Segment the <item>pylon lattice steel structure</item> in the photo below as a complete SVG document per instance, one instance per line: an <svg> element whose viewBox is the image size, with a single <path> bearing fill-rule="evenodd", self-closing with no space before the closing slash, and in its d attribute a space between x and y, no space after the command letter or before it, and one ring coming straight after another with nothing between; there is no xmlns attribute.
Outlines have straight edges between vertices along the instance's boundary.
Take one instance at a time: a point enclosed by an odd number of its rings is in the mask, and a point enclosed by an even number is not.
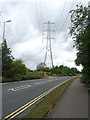
<svg viewBox="0 0 90 120"><path fill-rule="evenodd" d="M56 31L55 30L51 30L51 26L54 25L55 25L55 23L51 23L49 20L47 23L44 23L44 26L46 26L46 29L43 30L43 35L46 35L46 37L42 39L46 39L47 40L46 45L46 49L44 62L47 66L47 62L46 64L47 60L48 56L49 57L49 61L48 62L52 63L48 66L54 67L53 62L52 50L51 41L52 39L56 39L52 37L52 33Z"/></svg>

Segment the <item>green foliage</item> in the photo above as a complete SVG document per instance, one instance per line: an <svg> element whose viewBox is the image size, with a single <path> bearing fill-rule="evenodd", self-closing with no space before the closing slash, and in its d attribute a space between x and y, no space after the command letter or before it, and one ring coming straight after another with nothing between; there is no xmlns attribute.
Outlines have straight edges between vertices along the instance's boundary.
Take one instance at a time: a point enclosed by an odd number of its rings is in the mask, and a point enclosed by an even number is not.
<svg viewBox="0 0 90 120"><path fill-rule="evenodd" d="M2 50L0 45L0 76L3 76L2 75ZM0 77L0 78L1 78L2 77ZM1 81L1 80L0 79L0 81Z"/></svg>
<svg viewBox="0 0 90 120"><path fill-rule="evenodd" d="M42 62L38 64L36 69L39 71L41 71L42 69L42 71L46 68L46 64Z"/></svg>
<svg viewBox="0 0 90 120"><path fill-rule="evenodd" d="M51 73L53 74L60 75L58 76L62 75L64 76L67 75L65 76L72 74L73 75L75 75L80 72L75 68L70 68L66 66L60 65L62 66L57 67L59 66L57 66L51 69Z"/></svg>
<svg viewBox="0 0 90 120"><path fill-rule="evenodd" d="M37 65L37 70L35 71L33 71L27 68L21 59L13 60L13 56L11 54L10 48L7 47L7 43L6 40L4 40L1 46L2 46L2 59L3 65L2 63L3 70L2 68L3 75L2 82L9 82L14 81L27 80L36 79L40 79L46 77L55 75L56 76L63 76L71 74L76 75L74 74L78 73L77 69L73 68L71 69L67 67L62 65L58 67L59 66L56 66L52 68L50 68L46 67L46 64L44 63L43 62ZM1 53L1 48L0 51Z"/></svg>
<svg viewBox="0 0 90 120"><path fill-rule="evenodd" d="M0 74L0 84L2 81L2 76Z"/></svg>
<svg viewBox="0 0 90 120"><path fill-rule="evenodd" d="M43 78L43 74L42 76L39 72L29 72L24 75L18 74L19 75L14 75L14 77L7 78L6 80L4 77L2 82L10 82L17 81L26 80L39 79Z"/></svg>
<svg viewBox="0 0 90 120"><path fill-rule="evenodd" d="M2 43L1 48L2 46L2 75L6 77L7 77L9 72L10 72L12 60L13 60L13 56L11 54L10 48L7 47L7 43L5 39Z"/></svg>
<svg viewBox="0 0 90 120"><path fill-rule="evenodd" d="M72 37L76 38L78 34L79 35L82 34L86 28L87 27L88 17L88 11L87 7L83 7L83 5L76 5L77 8L74 10L72 10L70 11L71 15L71 21L72 25L70 29L70 34L75 36Z"/></svg>
<svg viewBox="0 0 90 120"><path fill-rule="evenodd" d="M52 68L51 69L51 74L62 74L62 73L61 69L57 66L56 66Z"/></svg>
<svg viewBox="0 0 90 120"><path fill-rule="evenodd" d="M88 88L88 92L90 95L90 88Z"/></svg>
<svg viewBox="0 0 90 120"><path fill-rule="evenodd" d="M17 81L31 79L39 79L43 77L43 75L41 74L38 73L40 72L34 72L28 69L25 65L21 59L15 60L13 60L13 55L12 57L10 48L8 48L6 40L5 39L2 43L0 50L0 54L1 52L1 47L2 49L2 65L0 64L2 67L2 71L3 75L2 82L6 82ZM39 64L41 65L37 67L39 68L43 67L45 66L42 62L42 64Z"/></svg>
<svg viewBox="0 0 90 120"><path fill-rule="evenodd" d="M43 76L37 72L30 72L28 73L22 77L22 80L28 80L35 79L39 79L43 78Z"/></svg>
<svg viewBox="0 0 90 120"><path fill-rule="evenodd" d="M89 18L88 15L88 7L83 7L83 5L77 5L77 8L74 10L70 11L71 15L71 21L72 25L70 29L70 33L73 37L75 44L75 46L77 50L77 57L75 61L76 65L80 65L80 63L83 67L82 75L82 79L81 81L86 84L88 85L86 86L90 85L90 76L89 78L90 74L90 59L89 55L90 51L90 26L88 18Z"/></svg>
<svg viewBox="0 0 90 120"><path fill-rule="evenodd" d="M12 72L12 77L18 75L25 75L26 74L28 70L26 66L25 67L25 63L24 65L21 59L13 61L12 62L11 67L12 65L11 74Z"/></svg>
<svg viewBox="0 0 90 120"><path fill-rule="evenodd" d="M80 72L75 68L70 68L66 66L60 65L62 66L57 67L59 66L52 67L54 68L50 68L43 66L45 67L41 67L37 70L40 71L42 71L47 73L47 75L52 75L50 76L55 75L59 76L63 76L67 75L65 76L72 74L73 75L75 75Z"/></svg>

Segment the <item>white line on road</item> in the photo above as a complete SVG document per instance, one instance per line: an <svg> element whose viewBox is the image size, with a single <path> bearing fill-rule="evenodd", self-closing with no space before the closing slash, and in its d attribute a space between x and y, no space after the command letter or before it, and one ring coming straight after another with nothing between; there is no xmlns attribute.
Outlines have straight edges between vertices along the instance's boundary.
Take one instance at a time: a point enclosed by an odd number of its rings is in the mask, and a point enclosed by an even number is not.
<svg viewBox="0 0 90 120"><path fill-rule="evenodd" d="M10 91L18 91L19 90L28 88L32 86L32 85L27 84L25 85L16 87L8 89ZM52 80L44 81L39 81L35 83L32 84L37 85L39 85L44 84L50 82L56 81L58 79L54 80L50 79Z"/></svg>
<svg viewBox="0 0 90 120"><path fill-rule="evenodd" d="M33 85L23 85L25 86L21 86L13 88L7 89L13 91L18 91L19 90L28 88L32 86Z"/></svg>

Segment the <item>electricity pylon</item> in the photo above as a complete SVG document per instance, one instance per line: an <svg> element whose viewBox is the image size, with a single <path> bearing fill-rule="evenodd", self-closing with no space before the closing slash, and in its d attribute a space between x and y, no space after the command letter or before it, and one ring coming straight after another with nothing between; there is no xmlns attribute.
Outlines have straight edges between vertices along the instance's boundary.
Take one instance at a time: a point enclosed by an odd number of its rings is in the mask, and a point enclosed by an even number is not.
<svg viewBox="0 0 90 120"><path fill-rule="evenodd" d="M52 33L55 32L55 31L51 29L51 26L56 24L55 23L51 23L49 20L46 24L45 22L44 25L45 29L43 31L43 35L46 37L42 39L46 39L47 40L46 45L46 49L44 62L47 66L47 63L45 62L50 62L51 63L50 66L53 67L54 67L53 62L52 50L51 41L52 39L56 39L52 37ZM47 61L47 58L49 58L49 61Z"/></svg>

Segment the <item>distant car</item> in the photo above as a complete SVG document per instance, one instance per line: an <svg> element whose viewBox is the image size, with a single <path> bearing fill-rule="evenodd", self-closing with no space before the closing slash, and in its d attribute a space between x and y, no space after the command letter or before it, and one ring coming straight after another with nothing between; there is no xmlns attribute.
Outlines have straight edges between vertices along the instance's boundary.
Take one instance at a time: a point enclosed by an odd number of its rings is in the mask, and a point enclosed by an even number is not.
<svg viewBox="0 0 90 120"><path fill-rule="evenodd" d="M73 74L69 74L69 76L73 76Z"/></svg>

